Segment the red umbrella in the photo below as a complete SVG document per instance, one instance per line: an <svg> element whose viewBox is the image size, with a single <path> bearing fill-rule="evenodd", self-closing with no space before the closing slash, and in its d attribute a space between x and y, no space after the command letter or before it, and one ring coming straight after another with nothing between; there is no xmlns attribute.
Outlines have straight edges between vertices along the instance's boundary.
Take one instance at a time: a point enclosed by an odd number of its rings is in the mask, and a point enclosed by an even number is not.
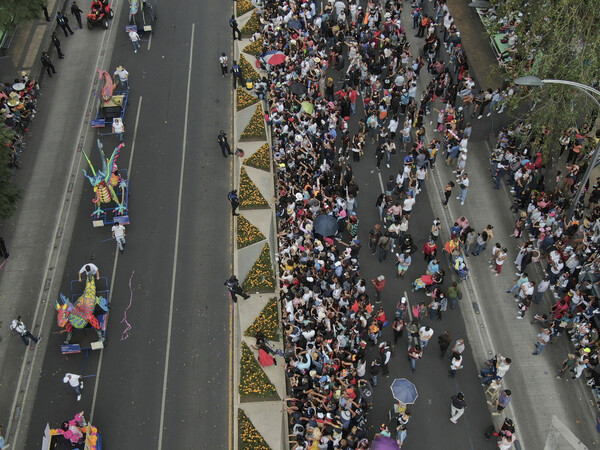
<svg viewBox="0 0 600 450"><path fill-rule="evenodd" d="M271 51L273 52L269 52L265 55L264 60L267 64L272 65L278 65L284 63L286 59L286 55L283 53L279 51Z"/></svg>

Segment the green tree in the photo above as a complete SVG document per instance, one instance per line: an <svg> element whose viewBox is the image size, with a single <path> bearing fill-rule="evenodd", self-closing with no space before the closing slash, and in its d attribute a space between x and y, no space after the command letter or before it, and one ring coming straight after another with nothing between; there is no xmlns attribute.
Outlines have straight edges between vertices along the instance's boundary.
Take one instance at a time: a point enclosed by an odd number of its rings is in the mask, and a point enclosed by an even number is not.
<svg viewBox="0 0 600 450"><path fill-rule="evenodd" d="M516 19L517 49L512 61L508 62L506 69L511 79L529 75L537 76L542 79L561 79L592 85L600 81L600 34L597 27L600 17L600 9L597 2L562 0L547 0L540 4L517 0L492 0L499 18L506 18L505 23ZM552 165L556 160L559 136L572 126L580 126L594 118L597 113L595 104L578 90L567 86L549 85L540 88L520 88L520 94L511 100L511 105L518 116L530 124L533 137L546 136L535 141L541 148L547 162ZM496 22L489 31L491 35L497 33L501 25ZM585 152L594 148L594 142L588 142Z"/></svg>
<svg viewBox="0 0 600 450"><path fill-rule="evenodd" d="M21 195L20 191L12 180L12 171L9 167L10 157L12 151L10 146L14 133L4 123L0 123L0 219L6 219L10 217L14 211L17 203Z"/></svg>
<svg viewBox="0 0 600 450"><path fill-rule="evenodd" d="M14 23L19 23L25 21L39 18L42 12L41 5L47 5L47 0L1 0L0 5L0 27L6 29Z"/></svg>

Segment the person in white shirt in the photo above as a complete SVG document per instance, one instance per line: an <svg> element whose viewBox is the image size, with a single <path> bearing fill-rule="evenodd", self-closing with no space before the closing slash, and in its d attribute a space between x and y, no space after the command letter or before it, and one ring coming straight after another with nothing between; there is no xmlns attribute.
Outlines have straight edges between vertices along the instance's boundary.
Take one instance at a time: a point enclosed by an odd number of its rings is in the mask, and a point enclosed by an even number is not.
<svg viewBox="0 0 600 450"><path fill-rule="evenodd" d="M430 340L434 333L434 330L428 326L422 326L419 330L419 342L420 346L424 349L428 344L429 340Z"/></svg>
<svg viewBox="0 0 600 450"><path fill-rule="evenodd" d="M117 117L116 117L114 118L113 119L112 128L112 132L117 135L120 141L123 142L124 138L124 124L121 118Z"/></svg>
<svg viewBox="0 0 600 450"><path fill-rule="evenodd" d="M77 401L81 401L81 390L83 386L82 376L70 373L67 373L63 379L63 383L68 383L75 391L77 395Z"/></svg>
<svg viewBox="0 0 600 450"><path fill-rule="evenodd" d="M128 33L128 34L134 49L134 53L136 53L140 46L139 41L140 41L140 37L138 33L136 31L132 30Z"/></svg>
<svg viewBox="0 0 600 450"><path fill-rule="evenodd" d="M222 78L224 78L227 74L228 76L228 58L224 52L223 51L220 57L219 56L219 61L222 73Z"/></svg>
<svg viewBox="0 0 600 450"><path fill-rule="evenodd" d="M81 268L78 274L78 278L80 282L82 281L81 277L85 272L86 276L86 278L92 276L90 277L96 276L97 281L98 280L100 279L100 275L99 270L97 266L91 263L88 263Z"/></svg>
<svg viewBox="0 0 600 450"><path fill-rule="evenodd" d="M466 173L464 173L459 181L460 191L460 193L457 199L461 200L461 206L465 203L469 185L469 179Z"/></svg>
<svg viewBox="0 0 600 450"><path fill-rule="evenodd" d="M30 342L28 338L32 340L36 344L43 339L41 336L37 338L32 335L27 329L25 325L21 320L21 316L17 316L17 318L12 321L10 326L10 330L14 332L20 336L23 342L27 346L29 346ZM32 345L31 349L35 348Z"/></svg>
<svg viewBox="0 0 600 450"><path fill-rule="evenodd" d="M119 84L123 86L127 89L129 89L128 78L129 74L127 70L122 66L118 66L115 71L113 77L113 82L117 80L118 77Z"/></svg>
<svg viewBox="0 0 600 450"><path fill-rule="evenodd" d="M409 220L410 220L410 216L413 207L416 202L416 201L412 196L411 194L408 194L407 198L404 200L402 210L402 214Z"/></svg>
<svg viewBox="0 0 600 450"><path fill-rule="evenodd" d="M111 230L112 234L112 236L116 241L118 245L121 252L121 254L124 250L124 246L126 243L126 229L121 223L117 222L113 226Z"/></svg>

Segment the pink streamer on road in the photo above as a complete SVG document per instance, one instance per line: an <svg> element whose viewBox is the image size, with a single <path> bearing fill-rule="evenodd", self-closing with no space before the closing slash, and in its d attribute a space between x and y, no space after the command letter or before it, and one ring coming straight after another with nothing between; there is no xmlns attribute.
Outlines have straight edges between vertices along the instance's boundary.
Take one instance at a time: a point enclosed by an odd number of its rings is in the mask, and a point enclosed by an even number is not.
<svg viewBox="0 0 600 450"><path fill-rule="evenodd" d="M125 323L126 327L124 331L122 332L121 341L128 339L129 335L129 330L133 329L132 328L131 324L128 322L127 317L127 313L128 309L132 306L133 293L132 286L132 279L135 272L136 271L132 271L129 281L130 295L130 299L129 304L125 310L124 312L124 316L120 323Z"/></svg>
<svg viewBox="0 0 600 450"><path fill-rule="evenodd" d="M8 259L7 257L0 266L0 270L2 270L4 265L5 265Z"/></svg>

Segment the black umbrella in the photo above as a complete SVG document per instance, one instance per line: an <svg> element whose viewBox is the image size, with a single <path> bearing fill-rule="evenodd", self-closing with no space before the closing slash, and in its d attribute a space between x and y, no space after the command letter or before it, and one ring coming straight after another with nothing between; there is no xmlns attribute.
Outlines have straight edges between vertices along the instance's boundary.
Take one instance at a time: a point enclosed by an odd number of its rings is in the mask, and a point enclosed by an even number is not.
<svg viewBox="0 0 600 450"><path fill-rule="evenodd" d="M321 214L314 219L313 225L313 229L315 233L326 237L334 236L338 230L338 224L336 219L332 215Z"/></svg>
<svg viewBox="0 0 600 450"><path fill-rule="evenodd" d="M287 25L289 28L298 30L302 29L302 23L298 20L290 20Z"/></svg>
<svg viewBox="0 0 600 450"><path fill-rule="evenodd" d="M297 82L295 82L290 85L290 92L298 96L302 96L302 95L307 93L307 88L304 84Z"/></svg>

